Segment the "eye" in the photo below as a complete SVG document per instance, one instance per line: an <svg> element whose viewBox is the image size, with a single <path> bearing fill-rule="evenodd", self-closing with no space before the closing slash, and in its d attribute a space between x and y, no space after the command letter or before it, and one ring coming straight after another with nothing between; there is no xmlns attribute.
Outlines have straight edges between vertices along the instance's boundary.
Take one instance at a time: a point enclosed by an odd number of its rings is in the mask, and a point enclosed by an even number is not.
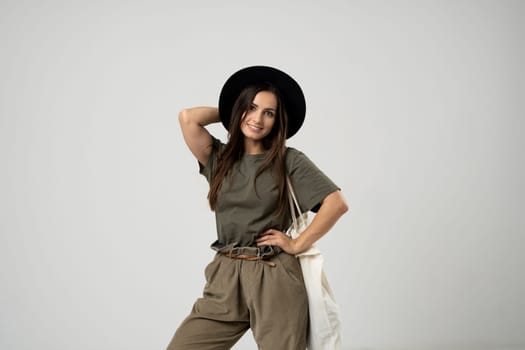
<svg viewBox="0 0 525 350"><path fill-rule="evenodd" d="M270 111L266 111L265 114L270 117L274 117L275 115L275 113L274 112L269 110Z"/></svg>
<svg viewBox="0 0 525 350"><path fill-rule="evenodd" d="M252 104L252 106L251 104L249 109L251 110L249 111L253 111L257 109L257 107L256 106Z"/></svg>

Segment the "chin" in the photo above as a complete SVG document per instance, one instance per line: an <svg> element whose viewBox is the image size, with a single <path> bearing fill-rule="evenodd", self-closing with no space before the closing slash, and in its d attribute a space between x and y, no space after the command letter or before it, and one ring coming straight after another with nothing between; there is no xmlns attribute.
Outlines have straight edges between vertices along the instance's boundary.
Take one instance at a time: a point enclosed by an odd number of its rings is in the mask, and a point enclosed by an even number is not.
<svg viewBox="0 0 525 350"><path fill-rule="evenodd" d="M244 137L250 139L258 141L262 141L268 134L264 134L254 133L248 131L248 132L243 131L243 133Z"/></svg>

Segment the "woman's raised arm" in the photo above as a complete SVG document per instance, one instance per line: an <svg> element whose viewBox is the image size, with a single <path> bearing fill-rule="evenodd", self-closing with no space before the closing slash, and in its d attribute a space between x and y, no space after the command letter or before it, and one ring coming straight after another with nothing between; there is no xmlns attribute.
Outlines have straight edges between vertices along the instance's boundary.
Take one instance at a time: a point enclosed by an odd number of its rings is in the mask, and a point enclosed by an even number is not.
<svg viewBox="0 0 525 350"><path fill-rule="evenodd" d="M212 149L212 137L205 127L206 125L220 121L218 109L214 107L195 107L181 110L179 114L179 120L182 132L186 143L193 154L201 164L206 165Z"/></svg>

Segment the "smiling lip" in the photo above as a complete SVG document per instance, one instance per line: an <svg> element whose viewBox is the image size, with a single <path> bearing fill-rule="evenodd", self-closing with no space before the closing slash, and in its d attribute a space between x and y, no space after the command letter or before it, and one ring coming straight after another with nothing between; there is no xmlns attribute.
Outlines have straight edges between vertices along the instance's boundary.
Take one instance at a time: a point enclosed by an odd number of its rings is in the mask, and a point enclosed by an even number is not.
<svg viewBox="0 0 525 350"><path fill-rule="evenodd" d="M247 124L251 129L256 131L260 131L264 128L250 124Z"/></svg>

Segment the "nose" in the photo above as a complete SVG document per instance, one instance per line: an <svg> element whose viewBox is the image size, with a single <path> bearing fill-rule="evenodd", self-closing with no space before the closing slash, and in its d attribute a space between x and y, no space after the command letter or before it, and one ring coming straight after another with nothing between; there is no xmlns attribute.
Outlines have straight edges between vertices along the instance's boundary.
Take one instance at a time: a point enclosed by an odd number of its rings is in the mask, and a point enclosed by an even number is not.
<svg viewBox="0 0 525 350"><path fill-rule="evenodd" d="M263 111L259 112L254 113L254 121L258 122L256 123L261 123L263 119Z"/></svg>

